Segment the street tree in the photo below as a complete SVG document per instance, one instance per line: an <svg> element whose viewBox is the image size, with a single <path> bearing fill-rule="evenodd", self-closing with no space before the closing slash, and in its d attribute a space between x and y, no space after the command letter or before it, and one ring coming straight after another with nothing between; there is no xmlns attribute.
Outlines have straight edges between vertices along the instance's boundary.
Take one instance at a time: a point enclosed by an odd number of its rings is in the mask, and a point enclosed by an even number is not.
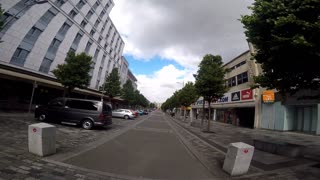
<svg viewBox="0 0 320 180"><path fill-rule="evenodd" d="M203 122L205 114L204 110L205 106L205 102L208 102L209 106L208 105L209 113L209 117L206 131L210 132L210 116L211 118L210 103L213 101L215 101L222 97L227 90L225 83L224 77L225 75L225 71L222 66L223 64L221 57L221 56L217 55L215 56L210 54L206 54L203 58L199 65L199 68L197 72L195 84L195 87L199 95L203 97L204 98L201 124L203 124Z"/></svg>
<svg viewBox="0 0 320 180"><path fill-rule="evenodd" d="M118 68L113 68L111 72L107 77L104 83L101 88L101 90L104 92L105 96L106 94L109 98L110 103L114 97L122 95L121 94L121 86L120 77L118 72Z"/></svg>
<svg viewBox="0 0 320 180"><path fill-rule="evenodd" d="M252 43L256 49L254 56L257 62L261 64L264 73L254 78L256 87L265 87L269 89L277 89L283 96L286 94L293 94L302 89L320 89L320 73L319 69L320 65L320 20L319 15L320 0L276 0L272 1L268 0L256 0L250 8L253 11L251 15L242 16L241 21L244 25L245 31L248 41Z"/></svg>
<svg viewBox="0 0 320 180"><path fill-rule="evenodd" d="M192 82L188 82L179 92L178 99L179 104L184 107L184 121L186 118L186 107L188 107L198 99L198 95L195 87L193 83Z"/></svg>
<svg viewBox="0 0 320 180"><path fill-rule="evenodd" d="M127 80L125 84L124 84L122 89L122 93L121 97L128 102L129 107L130 106L134 105L134 89L131 81L129 80Z"/></svg>
<svg viewBox="0 0 320 180"><path fill-rule="evenodd" d="M56 69L52 71L55 76L59 82L63 85L65 89L64 94L65 97L67 93L67 95L70 96L73 89L76 88L80 88L82 89L87 88L90 82L91 76L90 78L89 72L91 68L92 60L91 62L92 57L87 55L84 53L77 54L77 55L73 52L69 52L66 57L65 62L64 64L59 64Z"/></svg>

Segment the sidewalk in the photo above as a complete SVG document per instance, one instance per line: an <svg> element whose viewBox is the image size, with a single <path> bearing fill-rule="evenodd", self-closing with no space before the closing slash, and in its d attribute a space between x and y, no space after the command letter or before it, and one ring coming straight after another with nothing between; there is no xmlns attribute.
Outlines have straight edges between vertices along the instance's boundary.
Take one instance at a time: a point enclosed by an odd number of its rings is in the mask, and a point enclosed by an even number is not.
<svg viewBox="0 0 320 180"><path fill-rule="evenodd" d="M253 129L238 127L231 125L218 122L211 122L210 133L205 133L200 130L200 120L193 122L193 126L190 126L188 118L185 122L179 118L170 118L181 127L204 142L208 145L226 154L229 143L242 142L253 145L253 140L256 139L263 140L267 142L274 142L274 141L286 143L290 143L305 146L303 153L304 158L295 158L282 155L273 154L255 149L254 156L251 165L256 168L260 169L263 172L282 172L279 174L286 172L288 176L284 176L288 179L301 176L305 179L320 179L320 136L310 135L292 132L282 132L258 129Z"/></svg>
<svg viewBox="0 0 320 180"><path fill-rule="evenodd" d="M9 112L11 113L0 112L0 120L1 124L0 129L0 180L16 179L31 180L39 179L52 180L52 179L59 180L66 179L70 180L95 179L131 179L133 178L120 177L114 174L103 173L80 168L55 161L51 161L46 158L42 158L34 155L28 152L28 125L39 122L34 120L33 114L16 112L15 113ZM125 121L121 119L113 119L114 123L112 128L99 128L88 131L89 130L84 130L79 127L69 126L57 124L54 124L57 128L56 140L57 154L64 154L95 143L100 139L107 137L123 128L135 122L136 121Z"/></svg>

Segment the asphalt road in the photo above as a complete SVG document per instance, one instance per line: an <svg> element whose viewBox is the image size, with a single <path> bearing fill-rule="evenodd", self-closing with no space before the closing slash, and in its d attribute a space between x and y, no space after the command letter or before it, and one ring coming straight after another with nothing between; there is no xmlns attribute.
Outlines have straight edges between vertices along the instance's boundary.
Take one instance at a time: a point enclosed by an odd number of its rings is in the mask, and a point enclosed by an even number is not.
<svg viewBox="0 0 320 180"><path fill-rule="evenodd" d="M161 112L152 112L146 120L145 120L116 137L99 146L65 160L64 163L66 163L85 168L95 170L127 176L133 177L137 177L161 179L207 179L213 177L210 173L187 149L181 142L167 121L163 116Z"/></svg>

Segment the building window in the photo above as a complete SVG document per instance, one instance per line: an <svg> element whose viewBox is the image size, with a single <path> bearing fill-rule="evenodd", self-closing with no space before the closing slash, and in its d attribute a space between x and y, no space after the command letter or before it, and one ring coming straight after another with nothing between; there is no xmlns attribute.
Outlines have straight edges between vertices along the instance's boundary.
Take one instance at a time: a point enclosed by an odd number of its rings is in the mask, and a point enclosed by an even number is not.
<svg viewBox="0 0 320 180"><path fill-rule="evenodd" d="M246 72L242 73L238 75L237 76L237 81L238 85L241 84L248 82L248 74L249 73Z"/></svg>
<svg viewBox="0 0 320 180"><path fill-rule="evenodd" d="M107 42L104 46L105 51L106 50L108 46L108 44Z"/></svg>
<svg viewBox="0 0 320 180"><path fill-rule="evenodd" d="M42 32L41 30L35 27L32 27L27 34L24 39L24 41L28 42L29 44L34 45L34 44Z"/></svg>
<svg viewBox="0 0 320 180"><path fill-rule="evenodd" d="M99 25L100 21L101 20L97 19L94 25L94 27L97 27Z"/></svg>
<svg viewBox="0 0 320 180"><path fill-rule="evenodd" d="M83 36L79 33L78 33L75 38L73 44L79 44L80 41L82 37Z"/></svg>
<svg viewBox="0 0 320 180"><path fill-rule="evenodd" d="M106 11L104 10L102 10L99 16L101 19L106 13Z"/></svg>
<svg viewBox="0 0 320 180"><path fill-rule="evenodd" d="M69 15L72 19L73 18L78 14L78 11L74 9L70 11Z"/></svg>
<svg viewBox="0 0 320 180"><path fill-rule="evenodd" d="M84 0L80 0L76 6L79 10L80 9L85 5L86 1Z"/></svg>
<svg viewBox="0 0 320 180"><path fill-rule="evenodd" d="M48 52L53 53L51 54L56 54L57 51L61 43L61 41L55 38L54 38L48 50Z"/></svg>
<svg viewBox="0 0 320 180"><path fill-rule="evenodd" d="M95 33L95 30L93 28L90 32L90 34L92 37Z"/></svg>
<svg viewBox="0 0 320 180"><path fill-rule="evenodd" d="M70 50L73 49L74 49L74 53L75 52L82 37L82 34L78 33L75 38L71 46Z"/></svg>
<svg viewBox="0 0 320 180"><path fill-rule="evenodd" d="M90 19L93 14L93 12L91 10L87 13L86 18L89 19Z"/></svg>
<svg viewBox="0 0 320 180"><path fill-rule="evenodd" d="M102 39L101 35L98 40L99 45Z"/></svg>
<svg viewBox="0 0 320 180"><path fill-rule="evenodd" d="M96 2L93 6L92 8L95 10L99 5L99 1L96 1Z"/></svg>
<svg viewBox="0 0 320 180"><path fill-rule="evenodd" d="M86 24L87 26L87 21L85 20L83 20L80 25L82 28L85 28Z"/></svg>
<svg viewBox="0 0 320 180"><path fill-rule="evenodd" d="M110 5L109 4L109 0L105 7L105 9L108 9Z"/></svg>
<svg viewBox="0 0 320 180"><path fill-rule="evenodd" d="M70 27L70 25L66 23L64 23L60 29L58 33L60 35L63 37L64 37Z"/></svg>
<svg viewBox="0 0 320 180"><path fill-rule="evenodd" d="M85 53L89 54L88 53L91 47L92 43L93 42L88 42L85 49Z"/></svg>
<svg viewBox="0 0 320 180"><path fill-rule="evenodd" d="M49 58L44 58L41 65L39 69L40 72L48 73L50 69L51 63L52 65L52 60L48 59Z"/></svg>
<svg viewBox="0 0 320 180"><path fill-rule="evenodd" d="M10 63L15 65L22 66L23 66L27 57L29 53L30 52L26 50L21 48L17 48L11 59Z"/></svg>
<svg viewBox="0 0 320 180"><path fill-rule="evenodd" d="M55 3L56 6L60 7L67 1L65 0L56 0Z"/></svg>
<svg viewBox="0 0 320 180"><path fill-rule="evenodd" d="M45 27L48 25L55 15L53 12L49 11L48 11L39 19L39 23L43 24Z"/></svg>
<svg viewBox="0 0 320 180"><path fill-rule="evenodd" d="M100 49L97 49L95 52L94 56L93 61L96 62L98 55L100 51Z"/></svg>
<svg viewBox="0 0 320 180"><path fill-rule="evenodd" d="M102 58L101 65L99 66L103 67L105 62L106 57L105 53Z"/></svg>
<svg viewBox="0 0 320 180"><path fill-rule="evenodd" d="M236 86L236 77L235 76L233 77L228 79L228 87L231 87Z"/></svg>

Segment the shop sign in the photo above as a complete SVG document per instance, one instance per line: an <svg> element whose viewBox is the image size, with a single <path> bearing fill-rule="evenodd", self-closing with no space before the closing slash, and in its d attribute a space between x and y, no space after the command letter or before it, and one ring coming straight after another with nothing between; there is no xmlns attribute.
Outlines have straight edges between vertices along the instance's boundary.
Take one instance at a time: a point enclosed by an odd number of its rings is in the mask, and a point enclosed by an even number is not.
<svg viewBox="0 0 320 180"><path fill-rule="evenodd" d="M231 93L232 101L240 101L240 91L236 92Z"/></svg>
<svg viewBox="0 0 320 180"><path fill-rule="evenodd" d="M268 91L263 91L263 102L266 103L270 103L274 102L275 98L274 91L272 90L266 90Z"/></svg>
<svg viewBox="0 0 320 180"><path fill-rule="evenodd" d="M253 99L253 93L252 89L248 89L246 90L242 90L241 93L241 100L249 100Z"/></svg>

